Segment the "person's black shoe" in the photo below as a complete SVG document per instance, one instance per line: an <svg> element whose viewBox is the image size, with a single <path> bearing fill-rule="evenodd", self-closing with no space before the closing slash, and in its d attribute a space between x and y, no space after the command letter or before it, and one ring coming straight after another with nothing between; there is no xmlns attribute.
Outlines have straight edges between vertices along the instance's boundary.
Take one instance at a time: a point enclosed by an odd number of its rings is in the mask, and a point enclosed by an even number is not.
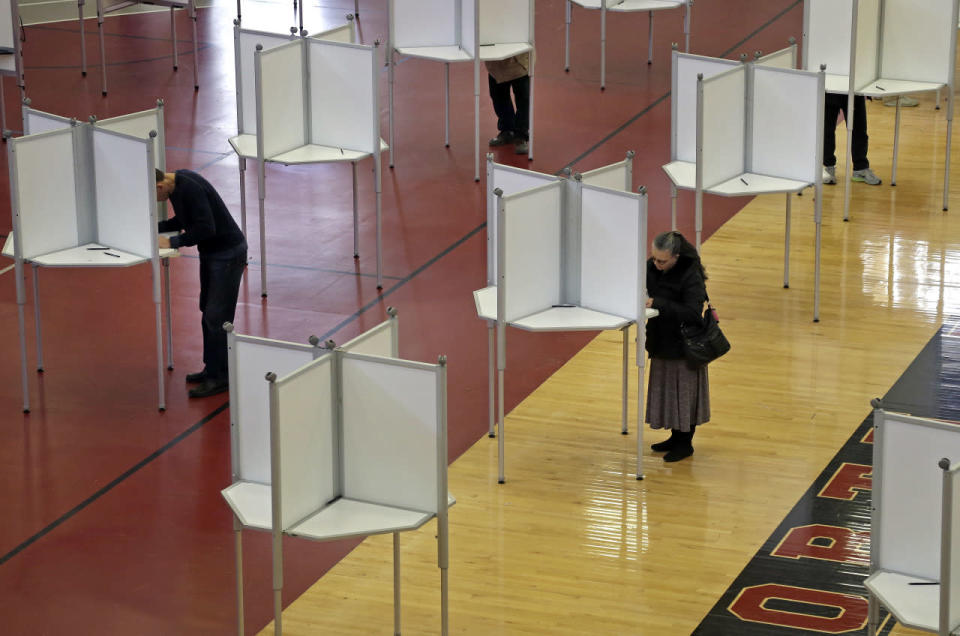
<svg viewBox="0 0 960 636"><path fill-rule="evenodd" d="M669 451L673 449L676 443L676 435L671 432L671 437L667 439L657 443L652 444L650 448L656 452L665 452Z"/></svg>
<svg viewBox="0 0 960 636"><path fill-rule="evenodd" d="M502 131L495 137L490 139L488 143L489 147L497 147L512 144L514 140L514 134L510 131Z"/></svg>
<svg viewBox="0 0 960 636"><path fill-rule="evenodd" d="M220 380L216 379L206 378L200 385L193 389L189 390L188 394L190 398L201 398L216 395L222 393L227 392L229 388L229 382L225 379Z"/></svg>
<svg viewBox="0 0 960 636"><path fill-rule="evenodd" d="M205 369L201 371L187 374L186 377L186 383L191 384L203 382L207 377Z"/></svg>
<svg viewBox="0 0 960 636"><path fill-rule="evenodd" d="M692 455L694 451L692 445L682 445L672 448L664 457L664 462L676 462L684 459Z"/></svg>

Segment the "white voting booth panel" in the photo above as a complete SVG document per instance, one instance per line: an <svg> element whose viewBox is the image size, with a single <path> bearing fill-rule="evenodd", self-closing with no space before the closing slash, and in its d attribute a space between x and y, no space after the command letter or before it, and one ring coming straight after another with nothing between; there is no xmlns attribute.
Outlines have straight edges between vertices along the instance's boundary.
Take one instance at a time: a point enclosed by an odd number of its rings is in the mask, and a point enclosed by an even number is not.
<svg viewBox="0 0 960 636"><path fill-rule="evenodd" d="M389 78L389 130L390 166L394 166L394 118L393 114L395 70L395 54L444 62L445 115L444 119L445 145L450 146L450 106L449 63L473 61L474 65L474 102L475 180L480 181L480 148L479 115L481 75L480 61L502 60L534 50L534 4L533 0L389 0L389 35L387 58ZM534 114L533 61L531 56L529 74L531 79L528 158L533 160Z"/></svg>
<svg viewBox="0 0 960 636"><path fill-rule="evenodd" d="M502 255L499 260L504 269L500 271L498 289L502 289L503 310L502 319L508 323L525 317L561 302L560 261L561 208L563 183L557 182L503 197L500 215L502 238Z"/></svg>
<svg viewBox="0 0 960 636"><path fill-rule="evenodd" d="M745 96L747 78L746 65L741 65L709 78L704 78L702 85L702 106L698 107L701 124L697 126L698 145L701 150L697 160L699 186L706 188L743 174L746 160L744 143L747 119Z"/></svg>
<svg viewBox="0 0 960 636"><path fill-rule="evenodd" d="M258 161L258 197L260 218L261 294L267 296L266 252L264 206L266 194L265 163L295 164L351 162L353 170L354 216L354 256L359 257L359 237L357 161L373 156L376 205L376 263L378 287L382 287L380 150L384 147L379 132L379 114L377 82L377 47L349 43L354 39L353 26L348 24L308 38L297 38L281 43L275 39L270 49L254 44L253 73L255 122L253 136L247 130L249 104L243 103L243 95L252 78L246 76L247 47L263 35L236 30L237 80L240 103L238 110L239 135L229 141L240 157L241 203L241 226L246 233L246 207L244 177L247 157Z"/></svg>
<svg viewBox="0 0 960 636"><path fill-rule="evenodd" d="M23 268L25 261L33 265L34 305L38 370L43 370L38 274L38 266L71 267L123 267L151 261L153 279L152 292L156 314L159 409L165 409L160 303L159 253L156 242L157 211L154 186L154 153L152 141L69 121L68 127L9 140L8 146L14 233L13 250L17 275L17 295L24 411L29 412L24 310L26 299ZM50 118L38 118L52 127L62 123Z"/></svg>
<svg viewBox="0 0 960 636"><path fill-rule="evenodd" d="M960 428L957 424L906 415L876 408L874 412L875 433L873 455L871 549L871 574L864 584L870 592L870 634L876 634L879 614L878 603L883 605L905 626L949 636L960 626L960 533L957 529L960 522L960 463L952 462L952 457L960 457Z"/></svg>
<svg viewBox="0 0 960 636"><path fill-rule="evenodd" d="M399 357L398 321L396 317L396 312L392 307L388 307L387 312L394 319L383 322L379 325L368 330L340 346L343 351L387 357Z"/></svg>
<svg viewBox="0 0 960 636"><path fill-rule="evenodd" d="M235 69L238 115L238 131L240 135L256 135L256 94L254 63L256 47L261 44L265 51L293 40L295 36L242 29L237 25L234 30L235 54Z"/></svg>
<svg viewBox="0 0 960 636"><path fill-rule="evenodd" d="M591 170L580 174L580 180L583 184L618 190L630 191L632 185L632 165L635 153L630 150L623 161Z"/></svg>
<svg viewBox="0 0 960 636"><path fill-rule="evenodd" d="M22 113L24 128L24 135L30 135L68 128L72 125L72 120L68 118L36 110L24 105L22 109Z"/></svg>
<svg viewBox="0 0 960 636"><path fill-rule="evenodd" d="M823 107L818 74L785 71L780 67L767 67L754 65L753 69L752 112L749 152L750 160L748 167L750 172L809 183L813 183L820 168L819 151L822 140L822 127Z"/></svg>
<svg viewBox="0 0 960 636"><path fill-rule="evenodd" d="M765 66L788 69L793 69L797 68L797 47L795 43L784 49L765 55L760 56L755 60L755 64Z"/></svg>
<svg viewBox="0 0 960 636"><path fill-rule="evenodd" d="M646 309L643 270L646 257L646 193L637 194L583 183L580 174L573 180L546 181L527 177L532 188L508 194L496 188L497 229L497 285L474 292L479 316L488 320L495 313L497 330L496 347L491 334L490 411L498 404L498 418L491 417L490 435L494 437L494 422L500 421L498 482L505 482L504 460L505 456L503 398L503 380L506 363L506 326L535 331L622 329L624 340L622 407L623 433L627 433L627 327L657 313ZM595 174L606 176L608 172L617 173L620 186L626 182L631 154L627 160ZM643 333L640 329L637 354L641 387L643 382ZM497 397L495 401L492 358L497 353ZM642 434L638 431L638 479L643 477L640 456ZM638 420L643 417L642 388L639 395ZM497 174L495 163L490 172Z"/></svg>
<svg viewBox="0 0 960 636"><path fill-rule="evenodd" d="M692 163L696 161L697 87L697 76L703 74L704 80L741 64L736 61L686 54L674 51L671 96L671 161L680 161Z"/></svg>
<svg viewBox="0 0 960 636"><path fill-rule="evenodd" d="M271 476L269 457L264 452L269 446L270 433L269 429L268 384L263 380L267 372L286 375L312 361L322 352L315 347L236 334L229 338L231 425L234 438L236 455L235 459L234 480L270 485Z"/></svg>
<svg viewBox="0 0 960 636"><path fill-rule="evenodd" d="M487 162L487 268L488 272L487 279L488 285L492 286L496 285L497 275L496 270L497 258L496 252L497 238L497 198L493 191L500 189L503 194L508 195L559 181L559 177L499 164L493 161L493 155L487 155ZM494 314L491 319L496 319Z"/></svg>
<svg viewBox="0 0 960 636"><path fill-rule="evenodd" d="M692 0L567 0L565 4L566 13L565 36L565 70L570 71L570 31L572 20L572 6L576 5L586 9L599 9L601 13L600 43L601 47L601 75L600 80L601 90L605 89L606 65L606 26L607 14L611 12L618 13L647 12L649 17L648 28L648 49L647 64L651 64L653 60L653 19L655 11L682 8L684 12L683 31L685 38L685 50L689 53L690 45L690 11L693 4Z"/></svg>
<svg viewBox="0 0 960 636"><path fill-rule="evenodd" d="M320 540L393 532L395 549L399 551L398 532L418 528L435 516L438 520L438 564L441 570L442 633L447 634L448 506L453 502L447 491L446 384L445 359L435 365L355 352L359 350L395 350L397 333L396 312L389 307L390 319L347 343L354 350L325 349L234 334L229 326L231 389L233 484L222 492L235 515L239 624L243 626L241 530L244 526L273 532L275 631L281 634L282 534ZM399 633L399 562L395 560L395 631Z"/></svg>

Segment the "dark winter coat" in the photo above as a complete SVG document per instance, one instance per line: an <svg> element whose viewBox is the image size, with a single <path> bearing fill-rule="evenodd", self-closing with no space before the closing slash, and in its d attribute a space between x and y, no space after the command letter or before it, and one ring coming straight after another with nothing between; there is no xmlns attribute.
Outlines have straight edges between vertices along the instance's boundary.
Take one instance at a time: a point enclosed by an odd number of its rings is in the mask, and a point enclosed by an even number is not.
<svg viewBox="0 0 960 636"><path fill-rule="evenodd" d="M646 281L648 297L653 299L652 307L659 311L659 315L647 321L646 328L646 348L651 358L682 359L683 355L680 327L682 323L696 323L702 318L703 304L707 298L705 283L701 270L693 258L681 255L675 265L665 272L658 270L651 259L647 261L647 276Z"/></svg>

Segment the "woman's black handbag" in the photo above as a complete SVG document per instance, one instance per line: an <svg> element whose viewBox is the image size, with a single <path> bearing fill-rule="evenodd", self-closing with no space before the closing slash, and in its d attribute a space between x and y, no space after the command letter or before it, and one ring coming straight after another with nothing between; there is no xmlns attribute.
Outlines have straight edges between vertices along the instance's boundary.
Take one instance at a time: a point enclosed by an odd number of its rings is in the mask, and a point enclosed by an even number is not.
<svg viewBox="0 0 960 636"><path fill-rule="evenodd" d="M681 324L681 330L684 355L688 362L697 366L705 365L720 357L729 351L731 347L730 343L720 329L716 313L712 306L708 305L708 309L703 315L701 323Z"/></svg>

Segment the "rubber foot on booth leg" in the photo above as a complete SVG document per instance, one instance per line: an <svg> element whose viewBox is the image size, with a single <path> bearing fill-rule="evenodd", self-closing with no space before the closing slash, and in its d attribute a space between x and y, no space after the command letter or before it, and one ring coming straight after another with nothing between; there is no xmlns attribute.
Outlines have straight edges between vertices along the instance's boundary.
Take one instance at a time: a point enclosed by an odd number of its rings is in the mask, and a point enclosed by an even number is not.
<svg viewBox="0 0 960 636"><path fill-rule="evenodd" d="M479 178L475 178L475 182L477 182L477 184L480 180Z"/></svg>
<svg viewBox="0 0 960 636"><path fill-rule="evenodd" d="M449 148L450 146L449 144L445 144L445 148Z"/></svg>
<svg viewBox="0 0 960 636"><path fill-rule="evenodd" d="M843 222L847 223L845 222L849 222L849 219L848 218L844 218L843 221Z"/></svg>
<svg viewBox="0 0 960 636"><path fill-rule="evenodd" d="M640 481L645 479L645 476L641 474L636 477L636 480Z"/></svg>
<svg viewBox="0 0 960 636"><path fill-rule="evenodd" d="M44 368L42 367L38 367L37 370L38 373L42 373L44 372Z"/></svg>
<svg viewBox="0 0 960 636"><path fill-rule="evenodd" d="M166 409L165 406L161 406L157 409L161 412L165 412Z"/></svg>
<svg viewBox="0 0 960 636"><path fill-rule="evenodd" d="M168 365L167 368L167 370L171 371L174 370L174 366L172 365Z"/></svg>
<svg viewBox="0 0 960 636"><path fill-rule="evenodd" d="M353 254L354 259L358 259L359 258L359 254L358 253L354 253L354 256Z"/></svg>
<svg viewBox="0 0 960 636"><path fill-rule="evenodd" d="M600 92L604 92L605 90L605 86L601 86L600 90L602 91Z"/></svg>
<svg viewBox="0 0 960 636"><path fill-rule="evenodd" d="M176 65L175 66L174 64L173 69L175 72L178 70L178 66Z"/></svg>
<svg viewBox="0 0 960 636"><path fill-rule="evenodd" d="M784 284L783 287L785 289L789 289L789 284Z"/></svg>
<svg viewBox="0 0 960 636"><path fill-rule="evenodd" d="M651 65L652 65L652 60L648 60L647 62L648 66Z"/></svg>
<svg viewBox="0 0 960 636"><path fill-rule="evenodd" d="M896 182L891 182L891 186L894 187L896 186Z"/></svg>
<svg viewBox="0 0 960 636"><path fill-rule="evenodd" d="M102 91L102 96L107 96L107 91Z"/></svg>
<svg viewBox="0 0 960 636"><path fill-rule="evenodd" d="M503 479L498 479L498 484L504 484L505 482L505 480Z"/></svg>
<svg viewBox="0 0 960 636"><path fill-rule="evenodd" d="M267 293L263 292L261 294L261 298L267 298Z"/></svg>
<svg viewBox="0 0 960 636"><path fill-rule="evenodd" d="M494 433L488 433L488 437L491 438L495 438L496 436L496 434Z"/></svg>
<svg viewBox="0 0 960 636"><path fill-rule="evenodd" d="M948 211L948 209L949 208L945 207L943 209L944 212Z"/></svg>
<svg viewBox="0 0 960 636"><path fill-rule="evenodd" d="M569 73L570 69L569 67L565 67L564 71L565 73Z"/></svg>
<svg viewBox="0 0 960 636"><path fill-rule="evenodd" d="M621 431L621 434L625 436L629 434L629 431Z"/></svg>
<svg viewBox="0 0 960 636"><path fill-rule="evenodd" d="M195 85L194 88L195 92L198 92L199 90L199 85Z"/></svg>
<svg viewBox="0 0 960 636"><path fill-rule="evenodd" d="M378 284L377 287L378 292L383 290L383 286L382 284Z"/></svg>
<svg viewBox="0 0 960 636"><path fill-rule="evenodd" d="M86 71L82 71L82 76L85 77L86 77L87 74Z"/></svg>
<svg viewBox="0 0 960 636"><path fill-rule="evenodd" d="M28 408L24 408L23 411L24 414L28 414L30 413L30 409Z"/></svg>
<svg viewBox="0 0 960 636"><path fill-rule="evenodd" d="M815 318L813 321L814 323L818 323L820 322L819 318Z"/></svg>

